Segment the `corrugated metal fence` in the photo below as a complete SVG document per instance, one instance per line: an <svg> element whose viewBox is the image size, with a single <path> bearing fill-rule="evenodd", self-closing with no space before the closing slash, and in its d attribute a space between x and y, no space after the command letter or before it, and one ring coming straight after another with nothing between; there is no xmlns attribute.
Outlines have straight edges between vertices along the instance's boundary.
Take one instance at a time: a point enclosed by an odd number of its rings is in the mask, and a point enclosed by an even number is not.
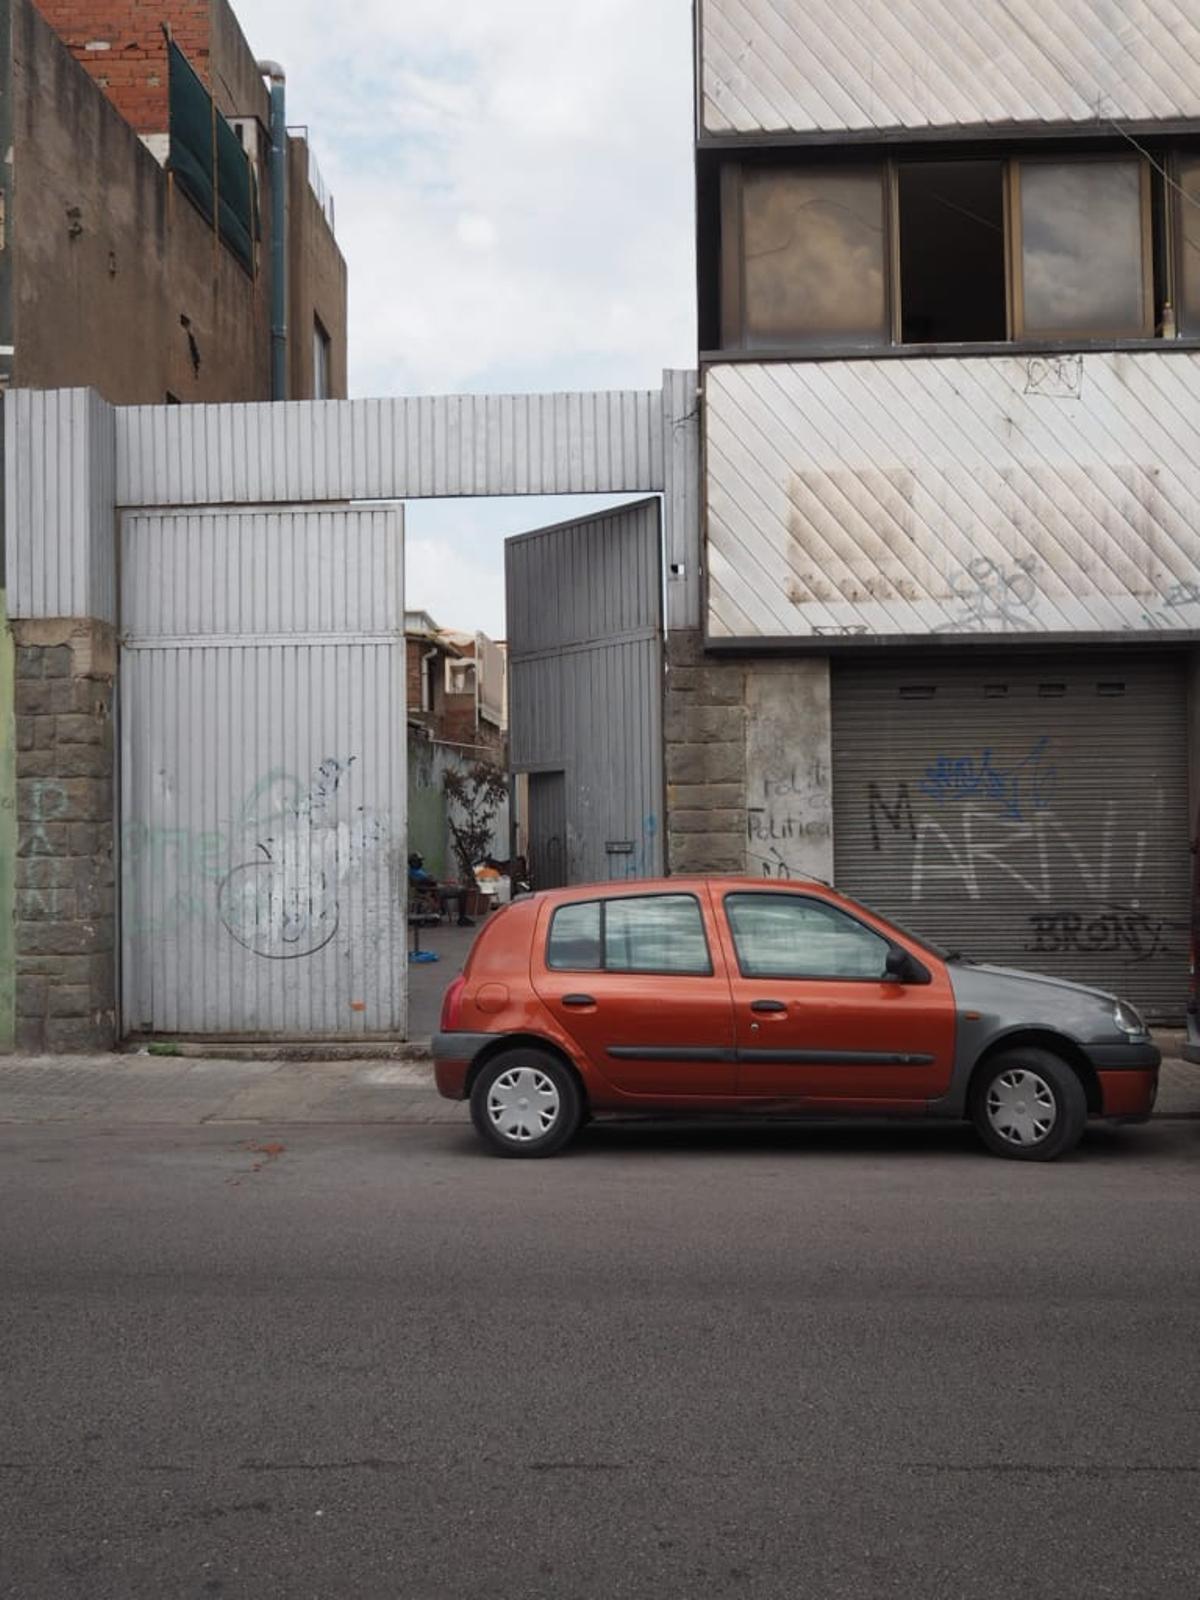
<svg viewBox="0 0 1200 1600"><path fill-rule="evenodd" d="M531 796L530 832L562 813L565 841L530 838L533 859L560 863L563 880L571 883L658 875L663 871L662 620L661 547L658 500L647 502L510 540L506 548L506 583L509 627L511 763L514 771L543 775L537 816ZM551 775L562 774L561 800Z"/></svg>
<svg viewBox="0 0 1200 1600"><path fill-rule="evenodd" d="M405 699L401 522L397 511L278 511L127 514L122 529L123 616L121 790L123 1012L126 1032L335 1037L404 1033L406 916Z"/></svg>

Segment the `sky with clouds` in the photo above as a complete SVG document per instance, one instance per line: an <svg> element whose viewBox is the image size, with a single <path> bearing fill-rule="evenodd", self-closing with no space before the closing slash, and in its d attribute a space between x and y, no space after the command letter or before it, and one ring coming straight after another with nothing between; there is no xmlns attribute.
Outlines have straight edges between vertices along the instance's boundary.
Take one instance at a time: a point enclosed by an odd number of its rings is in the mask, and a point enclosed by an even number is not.
<svg viewBox="0 0 1200 1600"><path fill-rule="evenodd" d="M659 386L663 368L692 366L695 356L692 209L692 61L690 0L361 0L336 10L314 0L234 0L254 52L281 60L288 74L288 122L308 124L317 161L335 197L338 239L350 265L350 391L353 396ZM444 626L477 627L503 637L502 536L585 512L599 502L419 502L408 509L408 604L428 609Z"/></svg>

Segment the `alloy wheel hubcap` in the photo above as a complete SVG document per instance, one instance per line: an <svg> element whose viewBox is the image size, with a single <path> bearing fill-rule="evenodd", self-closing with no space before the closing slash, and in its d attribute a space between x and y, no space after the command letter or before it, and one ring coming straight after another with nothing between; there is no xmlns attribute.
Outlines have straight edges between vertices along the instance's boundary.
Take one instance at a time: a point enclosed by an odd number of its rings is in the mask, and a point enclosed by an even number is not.
<svg viewBox="0 0 1200 1600"><path fill-rule="evenodd" d="M987 1113L990 1125L997 1135L1016 1146L1025 1148L1041 1143L1049 1136L1057 1119L1057 1103L1052 1089L1044 1079L1028 1069L1015 1069L1000 1076L990 1086L987 1097Z"/></svg>
<svg viewBox="0 0 1200 1600"><path fill-rule="evenodd" d="M552 1129L560 1114L560 1099L557 1089L550 1078L537 1069L523 1067L510 1069L499 1076L489 1090L487 1100L488 1115L498 1132L514 1142L526 1142L544 1136Z"/></svg>

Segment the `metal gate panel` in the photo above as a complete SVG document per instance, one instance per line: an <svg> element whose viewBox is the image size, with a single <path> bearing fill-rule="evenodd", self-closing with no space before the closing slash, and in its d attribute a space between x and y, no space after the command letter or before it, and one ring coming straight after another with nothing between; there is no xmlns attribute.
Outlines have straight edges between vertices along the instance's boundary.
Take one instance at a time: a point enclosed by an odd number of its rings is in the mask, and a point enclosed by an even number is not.
<svg viewBox="0 0 1200 1600"><path fill-rule="evenodd" d="M565 773L565 883L659 876L663 872L662 557L659 501L650 499L603 514L511 539L506 544L506 581L510 659L510 745L514 773ZM552 841L531 837L535 821L532 795L530 854L536 860Z"/></svg>
<svg viewBox="0 0 1200 1600"><path fill-rule="evenodd" d="M121 935L123 1026L125 1033L255 1035L331 1038L404 1033L406 972L406 744L402 530L398 509L230 511L128 514L122 522L121 811Z"/></svg>
<svg viewBox="0 0 1200 1600"><path fill-rule="evenodd" d="M565 774L561 772L545 772L531 775L529 779L528 800L528 826L530 845L530 867L534 883L541 889L563 887L567 881L566 848L566 797Z"/></svg>
<svg viewBox="0 0 1200 1600"><path fill-rule="evenodd" d="M1179 1020L1187 993L1190 878L1185 679L1179 657L1111 653L1104 658L927 660L881 665L835 664L833 680L834 837L837 886L936 941L978 958L1049 973L1116 991L1142 1006L1155 1020Z"/></svg>

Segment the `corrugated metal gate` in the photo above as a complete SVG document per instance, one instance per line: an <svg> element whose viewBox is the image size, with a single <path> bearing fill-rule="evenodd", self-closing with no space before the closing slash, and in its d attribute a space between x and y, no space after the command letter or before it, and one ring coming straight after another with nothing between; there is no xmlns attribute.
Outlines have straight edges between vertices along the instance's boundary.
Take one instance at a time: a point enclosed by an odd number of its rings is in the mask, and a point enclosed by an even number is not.
<svg viewBox="0 0 1200 1600"><path fill-rule="evenodd" d="M401 512L387 510L225 510L126 514L121 527L121 734L122 998L124 1032L334 1037L404 1033L406 963L404 598Z"/></svg>
<svg viewBox="0 0 1200 1600"><path fill-rule="evenodd" d="M567 883L566 844L566 786L564 772L543 772L530 775L528 788L530 856L529 863L533 881L539 889L564 887Z"/></svg>
<svg viewBox="0 0 1200 1600"><path fill-rule="evenodd" d="M935 940L978 957L1116 989L1160 1021L1180 1018L1188 981L1189 847L1185 679L1179 657L1113 653L1103 659L941 659L919 663L835 666L833 682L834 855L838 887Z"/></svg>
<svg viewBox="0 0 1200 1600"><path fill-rule="evenodd" d="M512 771L545 776L537 792L531 776L530 850L536 888L538 865L565 884L660 875L663 871L662 562L659 501L653 499L509 540L506 546L506 583L510 657L510 734ZM553 800L551 774L557 774L562 800Z"/></svg>

